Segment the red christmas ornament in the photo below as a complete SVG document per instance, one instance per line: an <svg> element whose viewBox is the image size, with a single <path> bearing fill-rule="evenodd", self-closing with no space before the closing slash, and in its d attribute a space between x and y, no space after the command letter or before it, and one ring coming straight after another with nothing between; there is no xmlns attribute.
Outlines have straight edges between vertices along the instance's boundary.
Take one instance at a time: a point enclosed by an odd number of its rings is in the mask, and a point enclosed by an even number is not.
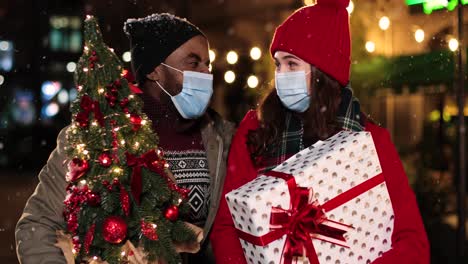
<svg viewBox="0 0 468 264"><path fill-rule="evenodd" d="M99 60L100 59L96 56L94 55L90 57L89 60L91 62L95 62Z"/></svg>
<svg viewBox="0 0 468 264"><path fill-rule="evenodd" d="M100 165L104 167L108 167L112 165L112 159L109 153L105 152L98 157L98 158Z"/></svg>
<svg viewBox="0 0 468 264"><path fill-rule="evenodd" d="M89 192L88 194L88 198L87 200L89 205L95 207L99 206L101 202L101 198L99 194L94 192Z"/></svg>
<svg viewBox="0 0 468 264"><path fill-rule="evenodd" d="M78 220L77 213L73 213L69 215L67 221L67 230L72 233L75 233L78 227Z"/></svg>
<svg viewBox="0 0 468 264"><path fill-rule="evenodd" d="M87 160L83 160L78 158L74 158L73 160L68 163L68 171L66 177L67 181L75 181L82 177L89 169L89 164Z"/></svg>
<svg viewBox="0 0 468 264"><path fill-rule="evenodd" d="M134 113L130 114L130 121L133 125L133 130L136 131L141 127L142 118L138 115Z"/></svg>
<svg viewBox="0 0 468 264"><path fill-rule="evenodd" d="M74 236L72 239L74 250L75 248L75 252L80 252L81 247L80 240L78 236Z"/></svg>
<svg viewBox="0 0 468 264"><path fill-rule="evenodd" d="M112 94L116 95L118 91L116 87L115 86L110 89L111 93L114 93Z"/></svg>
<svg viewBox="0 0 468 264"><path fill-rule="evenodd" d="M89 249L93 241L94 237L95 228L95 224L92 224L85 236L84 241L84 247L86 254L89 254Z"/></svg>
<svg viewBox="0 0 468 264"><path fill-rule="evenodd" d="M143 235L144 235L149 239L154 241L159 239L156 231L157 225L153 223L148 223L143 220L142 219L140 223L141 225L141 230Z"/></svg>
<svg viewBox="0 0 468 264"><path fill-rule="evenodd" d="M123 78L124 77L129 83L131 83L135 82L135 78L131 72L125 69L124 68L121 74Z"/></svg>
<svg viewBox="0 0 468 264"><path fill-rule="evenodd" d="M129 103L129 99L127 98L123 98L121 102L119 103L122 108L125 108Z"/></svg>
<svg viewBox="0 0 468 264"><path fill-rule="evenodd" d="M124 187L121 187L120 194L120 200L123 211L126 217L127 216L129 215L130 205L130 201L128 192L126 191Z"/></svg>
<svg viewBox="0 0 468 264"><path fill-rule="evenodd" d="M113 185L116 186L120 185L120 183L118 179L116 178L114 178L113 181Z"/></svg>
<svg viewBox="0 0 468 264"><path fill-rule="evenodd" d="M114 107L116 103L117 99L117 98L114 94L107 92L105 93L105 97L111 107Z"/></svg>
<svg viewBox="0 0 468 264"><path fill-rule="evenodd" d="M90 63L89 67L92 69L94 69L95 65L94 63Z"/></svg>
<svg viewBox="0 0 468 264"><path fill-rule="evenodd" d="M120 243L126 238L127 234L127 225L125 221L121 217L117 216L110 216L104 220L103 227L102 226L103 232L102 230L103 238L108 242L114 244L118 244Z"/></svg>
<svg viewBox="0 0 468 264"><path fill-rule="evenodd" d="M164 154L163 150L159 149L158 148L158 152L157 152L159 157L162 159L164 155Z"/></svg>
<svg viewBox="0 0 468 264"><path fill-rule="evenodd" d="M75 117L75 119L79 126L84 128L88 126L89 122L89 115L87 113L83 112L79 112Z"/></svg>
<svg viewBox="0 0 468 264"><path fill-rule="evenodd" d="M110 184L108 180L103 180L102 183L102 185L106 187Z"/></svg>
<svg viewBox="0 0 468 264"><path fill-rule="evenodd" d="M173 205L169 207L168 207L165 212L165 216L168 220L173 221L177 220L179 213L179 208L177 206Z"/></svg>
<svg viewBox="0 0 468 264"><path fill-rule="evenodd" d="M186 188L183 188L177 187L177 190L176 191L181 195L183 199L187 199L189 194L190 190Z"/></svg>
<svg viewBox="0 0 468 264"><path fill-rule="evenodd" d="M121 85L121 81L122 80L118 79L114 81L114 85L120 87Z"/></svg>
<svg viewBox="0 0 468 264"><path fill-rule="evenodd" d="M92 51L92 55L95 56L96 55L96 51Z"/></svg>

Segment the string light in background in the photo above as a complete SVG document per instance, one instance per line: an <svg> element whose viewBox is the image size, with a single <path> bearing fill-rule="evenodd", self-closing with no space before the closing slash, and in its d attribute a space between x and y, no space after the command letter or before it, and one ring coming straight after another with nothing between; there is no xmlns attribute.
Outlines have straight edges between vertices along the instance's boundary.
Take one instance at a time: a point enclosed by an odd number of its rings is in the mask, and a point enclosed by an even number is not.
<svg viewBox="0 0 468 264"><path fill-rule="evenodd" d="M258 86L259 82L258 78L254 75L252 75L248 77L247 82L249 88L256 88Z"/></svg>
<svg viewBox="0 0 468 264"><path fill-rule="evenodd" d="M449 48L452 52L456 51L458 49L459 45L459 44L458 40L454 38L450 38L449 43L448 41Z"/></svg>
<svg viewBox="0 0 468 264"><path fill-rule="evenodd" d="M262 52L260 48L258 47L253 47L250 51L250 57L254 60L259 60L261 58Z"/></svg>
<svg viewBox="0 0 468 264"><path fill-rule="evenodd" d="M227 62L230 64L236 64L238 60L238 54L234 51L229 51L226 56Z"/></svg>
<svg viewBox="0 0 468 264"><path fill-rule="evenodd" d="M210 49L209 52L209 58L211 63L215 61L214 60L216 59L216 54L214 50Z"/></svg>
<svg viewBox="0 0 468 264"><path fill-rule="evenodd" d="M366 50L370 53L373 53L375 51L376 47L374 42L372 41L367 41L365 45Z"/></svg>
<svg viewBox="0 0 468 264"><path fill-rule="evenodd" d="M380 18L379 22L379 26L381 29L385 31L386 30L390 27L390 19L386 16L384 16Z"/></svg>
<svg viewBox="0 0 468 264"><path fill-rule="evenodd" d="M425 32L421 29L419 29L415 31L415 40L419 43L423 42L425 37Z"/></svg>
<svg viewBox="0 0 468 264"><path fill-rule="evenodd" d="M228 71L224 74L224 78L225 82L230 84L234 82L236 78L236 76L234 72L229 70L230 71Z"/></svg>

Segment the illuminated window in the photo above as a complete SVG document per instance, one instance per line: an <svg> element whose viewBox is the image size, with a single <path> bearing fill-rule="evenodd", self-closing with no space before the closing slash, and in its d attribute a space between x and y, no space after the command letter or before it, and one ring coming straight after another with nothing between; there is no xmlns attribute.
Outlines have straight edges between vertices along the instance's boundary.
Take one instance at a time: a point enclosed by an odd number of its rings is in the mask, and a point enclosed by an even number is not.
<svg viewBox="0 0 468 264"><path fill-rule="evenodd" d="M80 52L82 48L81 20L77 17L59 16L52 16L49 20L50 27L49 36L49 48L53 51L78 52Z"/></svg>

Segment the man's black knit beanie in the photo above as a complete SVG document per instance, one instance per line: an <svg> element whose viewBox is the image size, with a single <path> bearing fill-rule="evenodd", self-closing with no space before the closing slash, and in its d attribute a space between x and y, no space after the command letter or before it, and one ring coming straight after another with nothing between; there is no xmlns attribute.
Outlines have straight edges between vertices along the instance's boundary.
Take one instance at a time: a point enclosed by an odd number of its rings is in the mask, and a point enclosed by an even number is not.
<svg viewBox="0 0 468 264"><path fill-rule="evenodd" d="M166 13L153 14L143 18L135 19L128 19L124 25L124 31L127 35L130 41L132 64L133 71L139 84L142 84L146 79L146 75L150 73L174 51L190 39L198 35L205 35L197 27L185 19Z"/></svg>

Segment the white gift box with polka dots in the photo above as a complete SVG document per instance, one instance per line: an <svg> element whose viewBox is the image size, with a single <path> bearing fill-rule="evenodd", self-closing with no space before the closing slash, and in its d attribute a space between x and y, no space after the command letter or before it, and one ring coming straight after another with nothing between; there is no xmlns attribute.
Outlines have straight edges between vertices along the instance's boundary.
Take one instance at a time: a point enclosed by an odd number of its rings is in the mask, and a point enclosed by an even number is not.
<svg viewBox="0 0 468 264"><path fill-rule="evenodd" d="M273 170L293 175L298 186L312 188L313 199L321 204L377 176L382 173L379 161L370 132L357 132L343 131L324 141L320 141L310 147L303 150ZM348 247L344 247L317 239L312 239L320 263L346 264L369 263L376 259L391 248L391 238L394 221L394 214L385 181L331 210L325 213L327 218L354 227L344 235ZM289 209L290 203L290 197L287 185L284 180L270 176L260 175L256 179L225 195L236 228L253 236L262 236L270 232L270 218L272 206ZM241 243L248 263L265 263L272 264L281 262L281 254L285 243L286 235L265 246L257 246L241 239ZM296 257L292 263L309 263L308 259L304 257Z"/></svg>

